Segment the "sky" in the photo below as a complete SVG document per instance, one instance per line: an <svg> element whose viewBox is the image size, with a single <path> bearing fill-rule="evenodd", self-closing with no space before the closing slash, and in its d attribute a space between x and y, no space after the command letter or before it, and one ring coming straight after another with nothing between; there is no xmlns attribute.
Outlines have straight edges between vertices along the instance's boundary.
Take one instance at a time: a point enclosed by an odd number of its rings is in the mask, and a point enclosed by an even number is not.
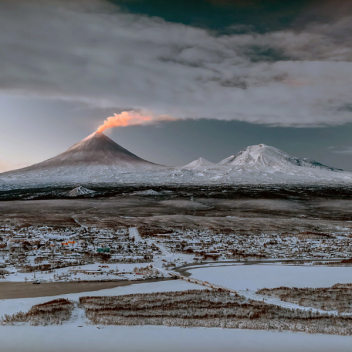
<svg viewBox="0 0 352 352"><path fill-rule="evenodd" d="M184 165L199 157L216 162L236 153L250 145L264 143L296 156L311 158L328 165L352 171L352 35L352 9L349 0L174 0L0 0L0 118L1 126L0 151L0 172L29 165L44 160L62 152L97 129L108 116L132 111L152 118L139 124L111 129L104 132L118 143L142 158L165 165Z"/></svg>

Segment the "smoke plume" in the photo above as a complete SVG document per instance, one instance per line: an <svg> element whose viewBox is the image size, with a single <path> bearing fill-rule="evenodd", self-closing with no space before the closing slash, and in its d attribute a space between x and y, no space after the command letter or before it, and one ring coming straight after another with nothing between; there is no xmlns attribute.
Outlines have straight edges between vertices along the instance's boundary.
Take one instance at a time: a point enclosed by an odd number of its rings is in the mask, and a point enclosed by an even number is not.
<svg viewBox="0 0 352 352"><path fill-rule="evenodd" d="M108 129L115 127L119 127L142 124L150 122L155 121L155 117L151 115L144 115L139 112L135 111L124 111L119 114L115 114L107 118L102 125L98 127L97 133L101 133Z"/></svg>

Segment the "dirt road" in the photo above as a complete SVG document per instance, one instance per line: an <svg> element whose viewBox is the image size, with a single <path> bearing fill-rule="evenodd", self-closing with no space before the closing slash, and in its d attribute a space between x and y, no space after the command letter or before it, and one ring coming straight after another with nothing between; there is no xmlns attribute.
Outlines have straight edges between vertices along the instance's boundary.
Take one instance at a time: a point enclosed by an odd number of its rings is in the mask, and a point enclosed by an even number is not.
<svg viewBox="0 0 352 352"><path fill-rule="evenodd" d="M95 291L123 286L128 286L134 284L146 283L170 280L168 279L156 279L136 281L125 281L103 282L66 282L46 283L42 283L38 285L33 284L30 282L26 283L22 282L0 282L0 299L8 299L29 298L49 296L55 296L64 294L86 292Z"/></svg>

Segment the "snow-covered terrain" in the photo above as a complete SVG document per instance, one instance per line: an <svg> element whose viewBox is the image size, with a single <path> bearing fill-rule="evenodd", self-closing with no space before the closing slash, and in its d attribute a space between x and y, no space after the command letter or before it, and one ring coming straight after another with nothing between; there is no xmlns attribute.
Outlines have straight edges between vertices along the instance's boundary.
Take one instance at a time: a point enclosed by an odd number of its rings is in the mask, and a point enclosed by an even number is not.
<svg viewBox="0 0 352 352"><path fill-rule="evenodd" d="M68 192L67 191L67 196L72 197L78 197L78 196L94 194L95 192L86 188L82 186L79 186L75 188Z"/></svg>
<svg viewBox="0 0 352 352"><path fill-rule="evenodd" d="M291 156L275 148L262 144L248 147L236 155L231 156L217 163L212 163L202 158L197 159L183 167L168 167L154 164L144 160L126 150L101 133L94 133L70 148L65 152L49 160L21 169L0 174L0 190L23 189L44 186L56 187L61 186L73 186L78 184L86 186L103 185L115 186L120 185L201 185L276 184L352 184L352 174L335 168L323 165L318 162ZM80 188L71 192L76 195L88 194L84 189Z"/></svg>
<svg viewBox="0 0 352 352"><path fill-rule="evenodd" d="M52 272L39 271L35 273L22 273L15 270L11 271L11 274L7 275L6 279L0 279L0 282L25 282L28 280L39 280L43 282L68 282L77 281L118 280L123 281L132 280L143 280L150 277L148 274L142 275L140 273L136 274L134 271L135 268L142 270L152 264L149 263L125 264L111 264L104 266L107 268L101 268L102 266L97 263L78 266L72 266L54 269ZM150 271L150 276L157 277L162 277L162 274L158 275L157 273L157 269Z"/></svg>
<svg viewBox="0 0 352 352"><path fill-rule="evenodd" d="M295 166L322 170L337 171L343 171L343 170L327 166L319 163L313 160L301 159L291 156L284 152L276 148L262 144L248 147L236 155L231 156L219 162L220 165L241 167L255 169L267 167L277 170L288 170Z"/></svg>
<svg viewBox="0 0 352 352"><path fill-rule="evenodd" d="M83 309L76 307L73 312L71 320L59 326L54 325L42 327L29 325L3 326L0 329L1 346L4 351L18 351L21 345L21 351L82 351L90 352L97 351L111 351L116 349L134 351L178 351L182 350L207 351L227 351L231 350L248 351L293 352L298 350L315 352L328 351L344 352L350 351L352 340L351 336L344 336L282 332L251 330L194 328L190 329L156 326L95 326L88 323L85 317ZM138 293L161 292L192 289L202 289L202 286L178 280L153 283L146 283L98 291L63 295L55 297L44 297L21 299L4 300L0 302L0 316L7 314L12 314L20 310L26 311L33 305L61 297L76 301L82 296L90 296L121 295ZM244 266L235 266L241 269L251 268L251 273L245 272L241 275L237 272L232 272L232 276L225 273L226 284L237 281L237 286L245 287L246 275L256 273L258 265ZM210 267L192 270L195 276L205 275L213 280L219 280L227 267L218 267L215 276ZM269 269L265 276L261 272L252 279L260 277L267 282L274 278L276 273L272 265L262 265ZM309 270L314 268L293 266L291 270L296 272L297 281L304 270L311 279L317 274ZM333 271L340 268L331 268ZM329 268L317 268L325 270ZM294 274L289 277L294 278Z"/></svg>
<svg viewBox="0 0 352 352"><path fill-rule="evenodd" d="M143 191L137 191L132 193L131 195L134 196L162 196L163 194L162 192L158 192L151 189Z"/></svg>
<svg viewBox="0 0 352 352"><path fill-rule="evenodd" d="M306 159L301 159L290 155L276 148L262 144L247 147L247 148L237 154L226 158L218 163L212 163L202 158L200 158L181 168L181 170L186 170L199 180L202 179L207 183L212 183L216 182L220 183L247 184L272 184L289 183L293 184L306 183L319 183L352 182L352 174L343 171L343 170L327 166L313 160ZM185 178L190 175L184 175Z"/></svg>
<svg viewBox="0 0 352 352"><path fill-rule="evenodd" d="M160 281L162 282L132 284L128 286L118 286L118 287L100 290L96 290L88 292L74 293L59 295L55 296L14 299L0 300L0 318L5 314L12 314L21 311L27 311L34 305L60 298L66 298L72 300L77 300L83 296L114 296L130 294L158 292L179 291L194 289L202 289L201 286L181 280L172 280L168 281Z"/></svg>
<svg viewBox="0 0 352 352"><path fill-rule="evenodd" d="M215 164L201 157L200 158L184 166L183 165L183 169L200 169L204 168L204 169L213 167Z"/></svg>
<svg viewBox="0 0 352 352"><path fill-rule="evenodd" d="M101 182L118 181L118 176L128 176L139 170L143 173L150 169L159 169L163 167L144 160L123 148L102 133L93 133L61 154L45 161L25 168L5 173L1 175L1 182L15 183L17 185L37 185L80 184L84 182L98 183Z"/></svg>
<svg viewBox="0 0 352 352"><path fill-rule="evenodd" d="M253 330L218 329L194 328L190 329L159 326L106 326L102 327L90 326L79 327L75 324L65 324L61 326L3 326L0 330L0 337L3 350L9 352L48 352L74 351L79 352L94 352L99 351L103 352L120 351L143 352L147 351L160 352L198 351L207 352L222 352L235 351L258 352L295 352L299 351L320 352L347 352L351 351L352 337L331 335Z"/></svg>
<svg viewBox="0 0 352 352"><path fill-rule="evenodd" d="M304 266L275 264L247 265L240 264L236 265L220 265L197 268L188 270L194 278L207 281L236 290L248 290L255 291L264 287L271 288L283 286L292 287L329 287L338 283L348 283L352 282L351 267Z"/></svg>

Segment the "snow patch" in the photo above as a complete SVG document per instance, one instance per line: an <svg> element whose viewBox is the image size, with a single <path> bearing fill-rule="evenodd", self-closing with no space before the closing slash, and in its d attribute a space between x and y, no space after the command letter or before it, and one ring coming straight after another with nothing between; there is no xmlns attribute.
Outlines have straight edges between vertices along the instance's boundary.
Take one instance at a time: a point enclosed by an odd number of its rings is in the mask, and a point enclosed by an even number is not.
<svg viewBox="0 0 352 352"><path fill-rule="evenodd" d="M79 186L66 193L67 196L72 197L76 197L84 195L90 195L96 193L96 192L86 188L82 186Z"/></svg>
<svg viewBox="0 0 352 352"><path fill-rule="evenodd" d="M192 162L182 167L182 169L200 169L214 166L215 164L201 157L199 159L195 160Z"/></svg>

